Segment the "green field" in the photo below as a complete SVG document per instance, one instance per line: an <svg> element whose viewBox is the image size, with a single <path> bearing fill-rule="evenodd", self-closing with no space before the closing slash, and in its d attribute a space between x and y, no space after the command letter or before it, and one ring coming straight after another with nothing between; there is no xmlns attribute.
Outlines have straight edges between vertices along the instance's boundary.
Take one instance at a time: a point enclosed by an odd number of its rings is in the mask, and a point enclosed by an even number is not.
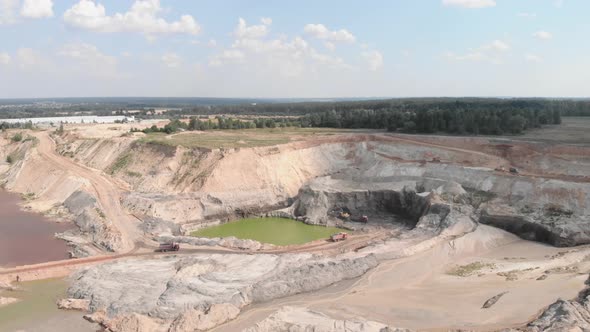
<svg viewBox="0 0 590 332"><path fill-rule="evenodd" d="M320 239L327 239L330 235L342 231L341 229L334 227L314 226L305 224L301 222L289 219L279 218L251 218L199 230L191 234L192 236L209 238L234 236L241 239L252 239L264 243L268 243L276 245L284 245L301 244Z"/></svg>
<svg viewBox="0 0 590 332"><path fill-rule="evenodd" d="M369 132L365 130L335 129L327 128L279 128L228 130L213 130L202 132L186 132L170 135L163 133L149 133L140 140L144 142L154 143L172 146L183 146L189 148L195 148L199 147L212 149L223 148L245 148L267 146L273 146L303 139L316 135L322 136L346 133L356 133Z"/></svg>

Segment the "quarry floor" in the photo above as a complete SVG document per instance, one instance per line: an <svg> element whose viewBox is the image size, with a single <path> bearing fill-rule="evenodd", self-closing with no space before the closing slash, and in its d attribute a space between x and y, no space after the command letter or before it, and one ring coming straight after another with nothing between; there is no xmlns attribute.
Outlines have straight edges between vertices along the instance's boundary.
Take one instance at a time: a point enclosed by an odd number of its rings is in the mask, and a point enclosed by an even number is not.
<svg viewBox="0 0 590 332"><path fill-rule="evenodd" d="M538 315L539 311L559 298L572 299L583 289L590 270L590 264L585 258L590 252L588 247L563 249L523 240L501 230L480 225L475 232L445 243L414 256L387 261L358 279L342 282L312 294L303 294L249 307L235 320L219 327L213 331L235 331L250 326L263 319L279 307L285 305L303 306L337 318L361 317L395 326L425 331L445 331L456 328L466 328L478 331L488 331L523 325ZM45 131L34 134L39 140L38 151L48 162L86 179L92 191L96 193L110 220L115 220L115 227L123 236L124 250L118 254L101 256L73 261L66 261L0 270L0 279L11 281L17 273L27 280L67 276L78 267L92 265L111 260L154 256L150 241L145 239L136 228L138 220L126 212L119 202L121 195L129 189L125 184L97 170L76 163L56 153L55 143ZM507 167L515 163L508 155L484 153L468 140L444 136L390 135L379 133L389 140L402 143L407 141L420 146L442 148L468 154L480 154L487 162L476 166L466 162L464 166ZM385 234L378 232L358 236L339 244L316 242L304 245L275 249L272 253L305 252L339 252L345 250L354 250L368 242L381 239ZM550 144L575 143L580 130L576 123L565 119L566 125L572 131L554 136L556 141L551 141L541 133L533 132L515 140L544 142ZM518 176L541 176L586 182L588 178L556 174L536 169L524 170ZM467 276L457 276L449 273L455 266L464 266L475 262L482 262L487 266ZM88 126L79 126L80 133L99 136L106 132L116 132L104 126L99 128ZM186 255L215 252L233 252L225 249L192 248L180 254ZM492 308L482 309L483 302L502 292L507 292ZM338 133L349 137L353 133ZM313 140L302 135L301 140ZM339 140L330 135L329 140ZM417 160L422 163L432 160Z"/></svg>
<svg viewBox="0 0 590 332"><path fill-rule="evenodd" d="M411 257L382 262L377 268L354 280L345 281L312 294L303 294L252 306L244 311L237 319L212 330L219 332L237 331L255 325L282 306L305 307L337 319L349 319L357 317L385 323L391 326L421 331L447 331L460 328L476 331L494 331L510 327L520 327L536 317L540 310L560 298L566 299L575 298L584 285L590 270L590 262L574 263L580 256L590 254L590 248L582 247L571 250L560 249L520 239L509 233L486 226L479 226L476 231L450 243L444 243L427 251ZM469 276L457 276L450 273L454 267L468 264L474 262L485 262L496 267L482 269ZM488 309L481 308L485 301L497 294L507 292L495 305ZM549 271L573 265L578 267L575 273L548 272L545 280L536 280ZM497 274L507 271L515 271L511 281Z"/></svg>

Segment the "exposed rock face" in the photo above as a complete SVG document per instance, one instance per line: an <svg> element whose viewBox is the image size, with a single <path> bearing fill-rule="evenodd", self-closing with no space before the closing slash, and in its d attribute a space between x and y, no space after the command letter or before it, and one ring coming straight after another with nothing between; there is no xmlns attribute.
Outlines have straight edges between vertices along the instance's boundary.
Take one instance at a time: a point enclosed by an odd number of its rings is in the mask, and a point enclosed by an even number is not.
<svg viewBox="0 0 590 332"><path fill-rule="evenodd" d="M554 332L569 331L573 332L584 331L590 331L590 288L585 288L579 295L577 299L573 300L564 300L560 299L551 305L542 313L540 317L532 321L525 327L509 331L540 332ZM589 279L585 282L588 286L590 279Z"/></svg>
<svg viewBox="0 0 590 332"><path fill-rule="evenodd" d="M223 304L213 304L207 312L193 309L187 311L182 314L174 321L170 327L169 332L200 331L206 331L226 322L235 319L241 310L230 304L225 303Z"/></svg>
<svg viewBox="0 0 590 332"><path fill-rule="evenodd" d="M131 314L110 319L102 310L89 315L85 315L84 318L90 322L99 324L108 331L113 332L139 331L144 332L166 332L167 330L163 325L161 320L152 318L144 315L133 313Z"/></svg>
<svg viewBox="0 0 590 332"><path fill-rule="evenodd" d="M522 331L533 332L539 332L543 331L547 332L570 331L590 331L590 312L588 306L588 299L583 302L559 300L553 304L537 319L532 322L525 328L521 329Z"/></svg>
<svg viewBox="0 0 590 332"><path fill-rule="evenodd" d="M306 332L310 331L325 332L410 332L410 330L404 329L393 328L381 323L359 319L351 320L339 320L331 318L321 313L308 310L303 308L293 307L284 307L264 320L253 326L242 331L244 332Z"/></svg>
<svg viewBox="0 0 590 332"><path fill-rule="evenodd" d="M489 169L456 165L448 165L428 164L423 167L416 167L408 164L388 165L383 163L366 172L367 177L388 176L401 181L419 176L424 179L421 183L425 191L435 190L440 184L441 179L458 183L471 192L488 196L493 200L488 199L480 207L483 216L480 221L509 231L526 239L543 242L558 246L572 246L590 243L590 183L550 179L539 177L513 176L496 173Z"/></svg>
<svg viewBox="0 0 590 332"><path fill-rule="evenodd" d="M164 325L203 324L203 326L235 317L236 312L232 308L241 308L251 303L270 300L289 295L317 290L342 280L358 277L377 265L377 261L373 255L355 258L320 258L309 254L265 255L202 255L182 258L178 257L142 260L132 259L99 265L79 272L68 291L69 298L90 300L90 312L105 312L105 317L101 319L103 325L109 322L136 322L138 316L129 316L133 314L162 320ZM190 310L194 310L189 314L185 313ZM217 304L225 305L212 307Z"/></svg>
<svg viewBox="0 0 590 332"><path fill-rule="evenodd" d="M70 310L89 311L90 301L85 299L62 299L57 302L57 305L59 309Z"/></svg>
<svg viewBox="0 0 590 332"><path fill-rule="evenodd" d="M83 256L86 251L81 245L85 240L77 241L75 238L90 239L91 244L98 246L108 251L117 251L122 245L121 235L119 231L110 226L111 222L105 219L101 208L94 197L84 191L76 191L64 201L64 205L70 212L74 216L75 222L79 229L77 231L67 232L61 237L67 240L71 238L70 244L77 246L79 251L78 255Z"/></svg>
<svg viewBox="0 0 590 332"><path fill-rule="evenodd" d="M160 219L148 216L144 216L142 219L142 223L140 229L146 234L150 234L154 235L161 234L170 234L177 235L182 234L181 227L180 225L173 222Z"/></svg>
<svg viewBox="0 0 590 332"><path fill-rule="evenodd" d="M426 197L416 194L416 181L409 181L391 182L386 179L376 179L372 181L361 181L347 180L329 177L323 177L312 181L301 189L294 207L294 214L298 217L303 217L306 222L312 224L329 224L336 216L332 211L349 211L352 220L362 215L384 215L397 216L413 227L428 207L429 201Z"/></svg>
<svg viewBox="0 0 590 332"><path fill-rule="evenodd" d="M268 249L274 247L272 244L264 244L254 240L246 239L239 239L235 237L217 238L200 238L188 236L160 236L155 239L161 243L168 243L173 242L184 243L196 246L219 246L232 249L255 251L262 249Z"/></svg>
<svg viewBox="0 0 590 332"><path fill-rule="evenodd" d="M237 210L260 212L286 206L288 201L295 196L303 184L314 177L327 175L349 167L352 162L345 157L352 149L360 149L362 144L347 145L331 142L311 146L287 145L257 148L208 151L201 149L186 149L180 147L171 151L159 151L163 148L155 144L141 144L131 151L132 157L126 170L141 174L141 177L126 177L124 170L114 175L121 177L133 186L134 192L124 197L125 208L137 214L151 216L180 223L205 219L220 216L234 215ZM110 162L99 162L90 155L82 161L100 169L106 169L117 159L117 155L110 154ZM112 149L107 145L96 143L96 149Z"/></svg>
<svg viewBox="0 0 590 332"><path fill-rule="evenodd" d="M253 285L252 295L252 302L265 302L274 299L306 292L323 288L337 281L349 279L354 275L360 276L372 268L378 265L377 259L373 255L361 258L353 259L347 259L336 261L311 262L295 267L289 267L281 271L281 275L277 274L267 279L261 281ZM285 279L285 275L290 276Z"/></svg>
<svg viewBox="0 0 590 332"><path fill-rule="evenodd" d="M481 213L480 222L504 229L519 236L523 239L542 242L561 247L567 247L581 245L590 243L590 217L587 215L574 215L572 211L563 210L556 206L539 209L528 208L524 207L519 209L505 204L490 202L483 207Z"/></svg>

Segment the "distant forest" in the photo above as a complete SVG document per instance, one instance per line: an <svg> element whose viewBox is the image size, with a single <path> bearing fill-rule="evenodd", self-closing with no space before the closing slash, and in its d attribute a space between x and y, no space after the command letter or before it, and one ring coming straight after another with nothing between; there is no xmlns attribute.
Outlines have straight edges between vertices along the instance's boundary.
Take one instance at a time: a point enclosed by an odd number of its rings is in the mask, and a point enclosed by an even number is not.
<svg viewBox="0 0 590 332"><path fill-rule="evenodd" d="M460 99L442 98L423 98L419 99L394 99L390 100L342 102L271 104L252 105L244 106L228 105L212 107L197 107L192 110L192 114L233 114L282 115L298 116L299 126L306 127L354 128L383 129L413 133L435 133L500 135L505 133L518 134L530 128L537 128L543 125L561 123L561 115L590 115L590 101L531 99L489 99L467 98Z"/></svg>
<svg viewBox="0 0 590 332"><path fill-rule="evenodd" d="M164 118L175 119L196 117L210 115L221 115L221 119L247 115L257 117L257 121L239 121L235 119L224 122L194 122L185 129L176 122L167 131L178 129L193 130L282 127L287 126L383 129L413 133L435 133L500 135L506 133L518 134L530 128L537 128L544 125L561 123L561 116L590 116L590 99L554 99L532 98L528 99L476 98L416 98L352 101L348 100L328 101L279 102L271 100L250 100L228 99L227 103L223 105L223 99L174 99L170 102L173 108L164 114L154 114L151 110L155 107L167 108L167 99L138 98L121 100L117 99L93 100L89 102L83 100L63 100L56 104L49 103L45 108L36 110L34 104L24 104L0 105L0 118L68 115L74 112L96 115L126 114L126 110L135 110L134 115L140 119Z"/></svg>
<svg viewBox="0 0 590 332"><path fill-rule="evenodd" d="M179 113L206 114L212 115L221 114L229 114L282 115L304 115L316 113L321 113L333 110L338 112L356 110L387 110L410 111L425 110L438 108L455 110L462 108L467 110L484 108L493 109L501 109L506 108L523 110L527 109L550 110L558 110L563 116L590 116L590 99L546 99L540 98L518 99L484 98L404 98L400 99L369 100L355 101L315 102L275 103L227 105L216 105L196 106L189 110L185 108Z"/></svg>
<svg viewBox="0 0 590 332"><path fill-rule="evenodd" d="M215 121L199 119L195 116L190 116L191 120L188 124L177 120L190 114L202 114L201 109L193 109L192 112L176 111L174 120L162 128L153 127L145 129L144 132L164 132L169 133L182 130L241 129L287 127L291 126L363 129L382 129L395 132L418 133L438 133L484 135L519 134L528 129L551 124L561 124L561 113L574 108L568 103L539 100L523 100L475 99L458 101L440 100L414 100L403 103L396 101L376 101L298 104L252 105L248 112L233 113L228 110L239 110L233 106L219 107L226 111L216 117ZM255 114L266 116L245 120L233 119L232 115ZM294 117L293 113L302 113Z"/></svg>

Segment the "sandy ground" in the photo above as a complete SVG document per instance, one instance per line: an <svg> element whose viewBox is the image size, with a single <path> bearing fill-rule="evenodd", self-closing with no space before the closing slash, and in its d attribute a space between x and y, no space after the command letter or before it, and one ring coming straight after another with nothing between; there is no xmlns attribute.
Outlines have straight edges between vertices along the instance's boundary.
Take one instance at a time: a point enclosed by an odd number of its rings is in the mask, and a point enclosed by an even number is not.
<svg viewBox="0 0 590 332"><path fill-rule="evenodd" d="M590 267L585 258L590 252L589 248L560 249L521 240L511 234L481 225L476 232L411 257L383 262L380 266L361 278L332 286L313 294L304 294L250 307L235 321L220 327L215 331L236 331L262 320L282 305L304 306L341 319L361 317L395 326L421 330L442 331L458 327L484 331L525 324L545 307L559 298L572 299L583 289ZM115 180L99 171L76 163L56 153L54 143L46 133L38 133L39 143L38 152L46 161L89 181L108 217L127 240L122 252L128 252L142 235L137 233L136 221L125 212L118 201L123 190ZM429 148L439 148L462 155L478 157L483 167L511 166L511 161L502 156L477 151L478 144L464 148L454 144L454 139L448 138L449 142L434 143L420 142L416 137L380 135L382 140ZM129 130L130 125L89 125L76 127L86 137L117 137ZM489 266L465 277L448 274L452 267L466 265L475 262L483 262ZM492 308L482 309L483 302L502 292L508 292ZM559 267L576 267L564 272L543 273ZM515 280L507 280L507 272ZM68 268L58 273L70 273ZM520 174L535 175L534 171ZM544 280L536 279L547 274ZM436 136L431 140L441 140Z"/></svg>
<svg viewBox="0 0 590 332"><path fill-rule="evenodd" d="M42 132L35 135L39 140L39 144L37 150L43 157L48 162L55 164L58 168L68 170L76 175L89 181L99 200L108 221L111 221L115 231L121 232L122 244L120 251L124 252L132 250L134 246L134 241L141 238L142 236L137 228L137 220L123 210L119 201L121 196L122 192L117 183L113 182L109 178L97 171L80 165L56 153L55 143L48 134L47 132Z"/></svg>
<svg viewBox="0 0 590 332"><path fill-rule="evenodd" d="M65 130L73 130L74 132L82 137L89 138L94 138L98 139L107 138L120 137L128 133L133 127L140 130L151 127L152 125L163 126L169 122L168 120L155 119L157 120L145 120L138 122L119 124L109 123L111 124L73 124L65 125Z"/></svg>
<svg viewBox="0 0 590 332"><path fill-rule="evenodd" d="M348 319L359 317L385 323L391 326L408 328L424 331L445 331L456 328L467 328L479 331L485 331L525 324L545 307L559 298L569 299L575 297L584 286L589 265L582 260L590 250L584 247L563 255L564 250L522 240L506 232L481 225L475 232L415 256L385 262L358 280L341 283L314 294L301 295L250 307L237 320L215 329L215 331L234 331L251 326L284 305L306 307L338 319ZM470 276L464 277L447 274L453 267L478 261L494 264L493 268L483 269ZM549 274L545 280L536 280L545 270L558 266L567 266L578 263L580 272ZM482 309L483 302L502 292L508 292L490 309ZM521 269L516 275L518 279L510 281L496 273Z"/></svg>

